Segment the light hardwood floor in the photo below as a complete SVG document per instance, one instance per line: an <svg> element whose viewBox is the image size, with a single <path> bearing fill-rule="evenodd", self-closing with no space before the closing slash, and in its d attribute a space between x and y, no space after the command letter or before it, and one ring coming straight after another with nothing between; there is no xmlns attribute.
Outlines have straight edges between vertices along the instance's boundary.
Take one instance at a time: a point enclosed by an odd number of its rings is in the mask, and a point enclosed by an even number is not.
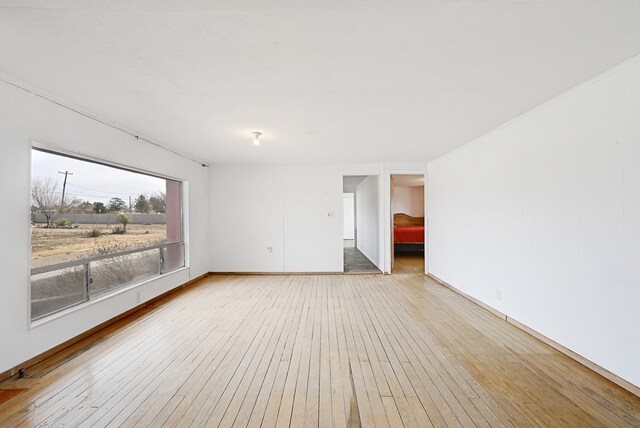
<svg viewBox="0 0 640 428"><path fill-rule="evenodd" d="M640 399L460 296L421 275L400 273L395 275L335 275L213 276L116 324L28 370L25 379L11 379L0 384L0 426L139 426L340 427L527 426L640 426Z"/></svg>
<svg viewBox="0 0 640 428"><path fill-rule="evenodd" d="M394 258L393 270L393 274L415 274L419 275L425 273L424 264L424 254L419 254L411 253L407 254L397 253Z"/></svg>

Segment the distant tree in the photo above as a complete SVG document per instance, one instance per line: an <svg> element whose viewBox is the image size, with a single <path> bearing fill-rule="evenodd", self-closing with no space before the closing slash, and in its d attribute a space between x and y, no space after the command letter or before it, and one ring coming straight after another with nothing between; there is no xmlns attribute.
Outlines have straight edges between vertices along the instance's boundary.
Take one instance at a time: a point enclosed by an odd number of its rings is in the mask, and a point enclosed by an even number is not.
<svg viewBox="0 0 640 428"><path fill-rule="evenodd" d="M108 210L111 212L117 212L121 211L126 207L125 201L118 197L114 197L109 200L108 206Z"/></svg>
<svg viewBox="0 0 640 428"><path fill-rule="evenodd" d="M149 198L149 204L151 208L157 213L166 213L166 195L163 191L158 194L154 195Z"/></svg>
<svg viewBox="0 0 640 428"><path fill-rule="evenodd" d="M87 201L82 201L78 206L78 212L84 214L89 214L94 212L94 206L91 202Z"/></svg>
<svg viewBox="0 0 640 428"><path fill-rule="evenodd" d="M98 214L102 214L107 213L107 207L101 202L94 202L93 205L93 211Z"/></svg>
<svg viewBox="0 0 640 428"><path fill-rule="evenodd" d="M149 202L147 198L142 194L136 198L134 202L134 210L139 213L143 213L148 214L150 209Z"/></svg>
<svg viewBox="0 0 640 428"><path fill-rule="evenodd" d="M65 212L70 213L83 213L83 211L82 206L83 202L81 199L77 198L70 198L69 200L65 201Z"/></svg>
<svg viewBox="0 0 640 428"><path fill-rule="evenodd" d="M41 178L43 177L37 177L32 180L32 188L31 190L32 202L40 213L41 212L45 217L48 228L50 227L51 221L51 217L55 211L59 203L59 196L57 183L52 177Z"/></svg>

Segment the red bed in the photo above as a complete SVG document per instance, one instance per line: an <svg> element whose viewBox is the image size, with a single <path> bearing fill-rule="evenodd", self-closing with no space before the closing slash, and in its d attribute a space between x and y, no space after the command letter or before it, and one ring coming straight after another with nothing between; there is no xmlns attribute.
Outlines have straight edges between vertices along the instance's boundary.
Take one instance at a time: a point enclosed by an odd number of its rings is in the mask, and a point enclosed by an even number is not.
<svg viewBox="0 0 640 428"><path fill-rule="evenodd" d="M424 222L424 217L413 217L403 213L396 213L394 216L393 239L394 237L394 249L395 253L423 253L424 249L424 237L425 233Z"/></svg>
<svg viewBox="0 0 640 428"><path fill-rule="evenodd" d="M394 226L394 243L424 243L424 226Z"/></svg>

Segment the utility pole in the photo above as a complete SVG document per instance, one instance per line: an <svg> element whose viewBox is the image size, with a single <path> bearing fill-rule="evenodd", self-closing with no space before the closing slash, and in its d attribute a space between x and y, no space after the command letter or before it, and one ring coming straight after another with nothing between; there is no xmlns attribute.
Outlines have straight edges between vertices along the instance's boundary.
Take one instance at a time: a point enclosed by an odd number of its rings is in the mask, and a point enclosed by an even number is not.
<svg viewBox="0 0 640 428"><path fill-rule="evenodd" d="M62 195L61 202L61 214L64 210L64 204L66 188L67 180L68 175L72 175L74 174L68 171L61 172L63 171L59 171L58 173L60 174L64 174L65 175L63 185Z"/></svg>
<svg viewBox="0 0 640 428"><path fill-rule="evenodd" d="M132 199L130 195L129 197L129 211L131 211L132 207Z"/></svg>

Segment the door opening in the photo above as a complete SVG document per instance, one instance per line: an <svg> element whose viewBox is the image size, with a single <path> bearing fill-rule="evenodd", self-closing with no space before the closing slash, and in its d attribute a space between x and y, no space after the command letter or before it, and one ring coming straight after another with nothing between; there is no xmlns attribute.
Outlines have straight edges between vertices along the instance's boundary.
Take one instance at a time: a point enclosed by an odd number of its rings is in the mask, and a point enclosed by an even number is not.
<svg viewBox="0 0 640 428"><path fill-rule="evenodd" d="M344 221L343 240L343 248L352 248L356 246L355 239L356 235L355 230L355 193L343 193L343 207L344 211L343 216Z"/></svg>
<svg viewBox="0 0 640 428"><path fill-rule="evenodd" d="M391 273L425 274L425 243L426 239L425 218L425 176L421 174L393 174L390 181L391 185L390 193L391 199Z"/></svg>
<svg viewBox="0 0 640 428"><path fill-rule="evenodd" d="M378 205L381 176L377 175L369 176L343 176L343 185L344 219L343 250L343 268L345 273L382 273L378 267L380 263L379 251L380 235L378 226L380 215Z"/></svg>

